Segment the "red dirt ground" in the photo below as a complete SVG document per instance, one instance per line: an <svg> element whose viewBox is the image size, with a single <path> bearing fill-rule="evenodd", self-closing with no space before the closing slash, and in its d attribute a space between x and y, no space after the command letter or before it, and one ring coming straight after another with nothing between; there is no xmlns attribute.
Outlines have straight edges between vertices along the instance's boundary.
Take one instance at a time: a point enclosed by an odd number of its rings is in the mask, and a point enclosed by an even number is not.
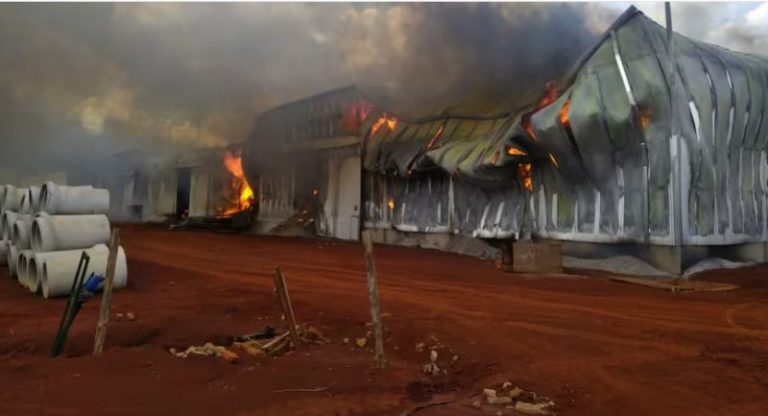
<svg viewBox="0 0 768 416"><path fill-rule="evenodd" d="M366 336L369 314L361 246L329 241L164 230L130 225L123 228L123 241L129 260L130 286L115 293L112 314L133 312L137 319L116 321L111 324L104 356L90 357L99 301L86 303L71 333L65 357L52 359L48 355L65 300L47 301L27 293L11 279L0 279L0 415L66 415L70 414L143 415L396 415L419 404L445 399L458 401L417 411L417 415L488 415L467 405L485 387L504 380L555 400L557 415L768 415L768 266L710 273L701 278L740 284L742 288L726 292L673 293L577 275L545 277L509 274L495 269L492 263L449 254L394 247L376 246L389 370L371 370L371 351L354 346L354 339ZM266 324L282 327L277 297L272 293L272 270L279 265L285 273L298 320L321 329L332 344L306 346L286 356L258 360L239 350L241 361L233 365L219 358L170 356L166 348L226 342L232 337L259 330ZM433 380L420 372L430 353L414 349L421 341L429 347L440 343L438 365L448 373ZM324 392L279 392L275 390L328 387Z"/></svg>

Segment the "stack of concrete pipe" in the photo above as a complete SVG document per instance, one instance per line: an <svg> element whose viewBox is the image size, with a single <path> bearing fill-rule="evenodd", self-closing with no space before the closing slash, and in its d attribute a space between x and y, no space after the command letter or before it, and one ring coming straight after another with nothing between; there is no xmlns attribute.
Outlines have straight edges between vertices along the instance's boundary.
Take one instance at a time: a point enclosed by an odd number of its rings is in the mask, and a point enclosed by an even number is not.
<svg viewBox="0 0 768 416"><path fill-rule="evenodd" d="M110 235L110 224L106 214L109 208L109 191L88 186L64 186L48 182L39 187L17 188L11 185L0 186L0 265L7 264L10 275L34 293L40 293L46 298L65 296L69 294L79 261L83 252L89 253L90 263L85 277L93 273L104 276L109 252L107 245ZM118 289L127 286L127 268L125 251L119 247L113 288Z"/></svg>

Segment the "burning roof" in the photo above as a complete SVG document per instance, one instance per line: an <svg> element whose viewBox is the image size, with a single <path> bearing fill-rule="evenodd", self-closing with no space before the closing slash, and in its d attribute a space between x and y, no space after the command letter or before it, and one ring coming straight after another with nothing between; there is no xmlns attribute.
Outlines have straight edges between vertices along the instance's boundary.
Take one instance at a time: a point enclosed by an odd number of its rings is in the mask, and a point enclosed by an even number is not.
<svg viewBox="0 0 768 416"><path fill-rule="evenodd" d="M674 53L667 51L666 30L631 7L609 29L597 44L569 71L564 67L561 81L542 86L541 99L509 114L470 116L445 113L412 121L374 103L360 133L364 148L364 167L368 170L407 178L438 170L486 189L516 187L535 192L534 209L540 234L548 237L608 241L649 241L665 244L692 242L723 244L738 241L760 241L768 236L766 188L766 149L768 142L768 59L734 52L674 34ZM304 117L301 110L292 109L293 117ZM683 159L675 169L675 154Z"/></svg>

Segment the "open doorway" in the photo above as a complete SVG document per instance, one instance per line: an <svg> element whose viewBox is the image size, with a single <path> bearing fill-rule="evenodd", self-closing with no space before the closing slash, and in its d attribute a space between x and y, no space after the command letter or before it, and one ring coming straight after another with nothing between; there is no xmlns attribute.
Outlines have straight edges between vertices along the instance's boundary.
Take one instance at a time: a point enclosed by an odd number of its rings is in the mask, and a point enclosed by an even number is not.
<svg viewBox="0 0 768 416"><path fill-rule="evenodd" d="M181 219L187 217L189 213L191 180L191 171L188 169L177 169L176 194L176 212L175 210L176 217Z"/></svg>

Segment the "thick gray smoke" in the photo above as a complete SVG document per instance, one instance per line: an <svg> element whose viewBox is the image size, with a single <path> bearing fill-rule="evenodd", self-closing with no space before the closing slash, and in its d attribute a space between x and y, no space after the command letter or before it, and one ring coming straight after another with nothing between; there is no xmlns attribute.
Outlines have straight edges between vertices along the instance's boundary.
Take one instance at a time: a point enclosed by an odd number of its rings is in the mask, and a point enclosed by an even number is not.
<svg viewBox="0 0 768 416"><path fill-rule="evenodd" d="M121 3L117 4L0 4L0 169L51 171L126 149L144 149L159 153L244 140L257 112L290 100L348 84L368 85L400 99L394 103L417 116L450 108L456 112L504 111L539 94L544 83L566 70L622 10L606 10L587 4L208 4Z"/></svg>

